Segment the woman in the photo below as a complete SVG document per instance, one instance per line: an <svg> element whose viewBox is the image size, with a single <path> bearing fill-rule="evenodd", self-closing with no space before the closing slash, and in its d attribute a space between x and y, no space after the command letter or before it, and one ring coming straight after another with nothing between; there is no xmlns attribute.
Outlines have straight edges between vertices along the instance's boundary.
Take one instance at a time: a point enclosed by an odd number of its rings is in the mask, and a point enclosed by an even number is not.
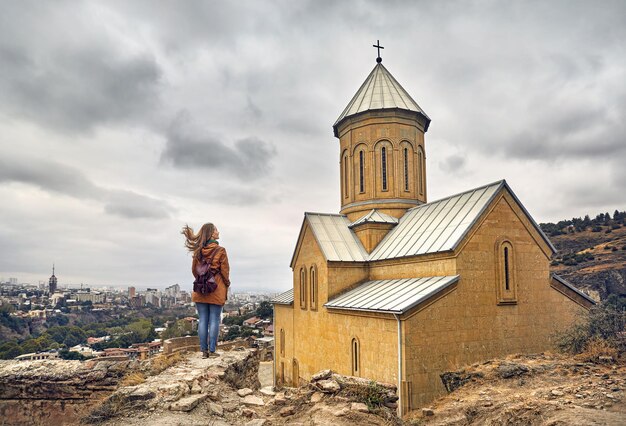
<svg viewBox="0 0 626 426"><path fill-rule="evenodd" d="M219 231L212 223L205 223L196 235L188 225L184 226L181 232L186 238L185 245L188 250L193 253L192 270L194 277L198 278L197 266L203 262L211 261L210 267L215 274L216 288L212 293L204 294L194 291L192 295L192 301L196 303L196 307L199 318L198 332L200 341L200 347L204 358L220 356L215 352L216 348L222 309L227 297L227 290L230 285L228 257L224 248L218 245ZM207 333L209 337L207 343Z"/></svg>

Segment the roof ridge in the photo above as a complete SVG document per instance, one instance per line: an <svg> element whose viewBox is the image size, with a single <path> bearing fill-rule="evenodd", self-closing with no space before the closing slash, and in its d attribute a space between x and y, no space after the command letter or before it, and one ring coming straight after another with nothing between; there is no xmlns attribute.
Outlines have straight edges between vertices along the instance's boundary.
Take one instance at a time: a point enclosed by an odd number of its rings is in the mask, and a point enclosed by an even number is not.
<svg viewBox="0 0 626 426"><path fill-rule="evenodd" d="M468 193L476 191L482 189L502 184L506 185L506 179L500 179L502 180L492 182L492 183L473 188L439 199L432 201L410 208L407 212L409 211L416 210L422 207L428 206L433 204L448 200L455 197L461 196Z"/></svg>

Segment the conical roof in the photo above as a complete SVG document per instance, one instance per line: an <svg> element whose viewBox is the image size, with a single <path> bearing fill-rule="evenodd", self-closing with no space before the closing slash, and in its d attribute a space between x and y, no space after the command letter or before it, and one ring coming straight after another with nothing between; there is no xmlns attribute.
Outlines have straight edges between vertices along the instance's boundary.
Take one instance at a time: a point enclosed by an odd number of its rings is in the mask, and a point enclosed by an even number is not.
<svg viewBox="0 0 626 426"><path fill-rule="evenodd" d="M342 113L333 126L336 137L338 124L346 118L368 111L376 110L397 109L412 111L422 115L427 120L426 131L431 119L428 116L391 74L381 63L377 63L376 65Z"/></svg>

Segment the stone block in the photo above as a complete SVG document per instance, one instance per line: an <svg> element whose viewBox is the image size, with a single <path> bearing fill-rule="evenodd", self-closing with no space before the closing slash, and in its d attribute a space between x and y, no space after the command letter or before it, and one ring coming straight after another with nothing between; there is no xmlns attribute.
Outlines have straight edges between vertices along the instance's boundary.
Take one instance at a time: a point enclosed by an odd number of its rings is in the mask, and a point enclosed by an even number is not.
<svg viewBox="0 0 626 426"><path fill-rule="evenodd" d="M204 401L207 397L206 395L193 395L181 399L172 403L170 406L170 410L175 411L180 411L187 412L193 410L200 402Z"/></svg>

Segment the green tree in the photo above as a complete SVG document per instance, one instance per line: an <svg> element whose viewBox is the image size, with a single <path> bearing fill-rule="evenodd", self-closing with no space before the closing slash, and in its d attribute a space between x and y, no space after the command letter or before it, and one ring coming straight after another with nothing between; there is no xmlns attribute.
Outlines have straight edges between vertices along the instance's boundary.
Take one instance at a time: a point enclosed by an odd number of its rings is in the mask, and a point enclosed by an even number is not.
<svg viewBox="0 0 626 426"><path fill-rule="evenodd" d="M273 307L271 303L267 301L262 301L256 311L256 315L260 317L261 318L271 318L273 314Z"/></svg>

